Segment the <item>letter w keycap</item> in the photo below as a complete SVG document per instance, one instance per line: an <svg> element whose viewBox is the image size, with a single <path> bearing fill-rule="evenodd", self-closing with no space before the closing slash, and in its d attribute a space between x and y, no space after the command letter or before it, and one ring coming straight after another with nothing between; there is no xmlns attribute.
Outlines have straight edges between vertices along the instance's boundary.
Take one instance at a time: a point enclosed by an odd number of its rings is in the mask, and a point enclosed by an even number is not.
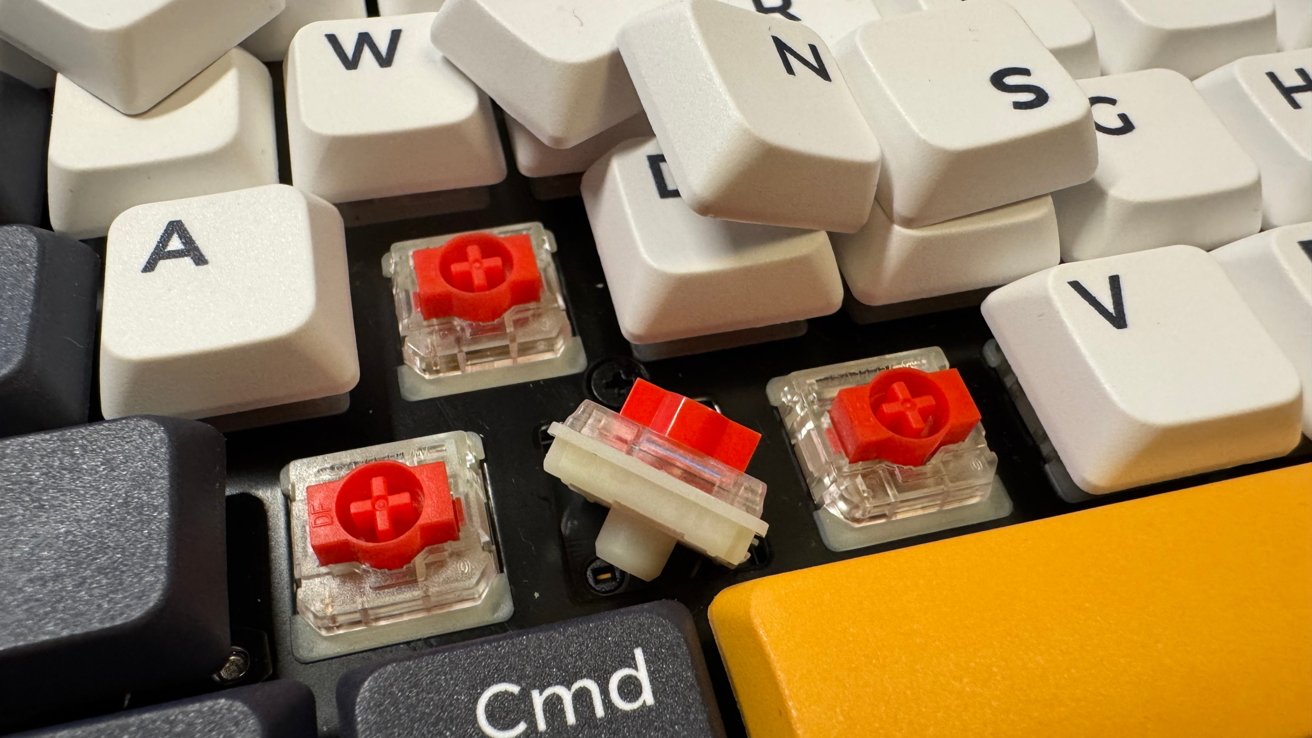
<svg viewBox="0 0 1312 738"><path fill-rule="evenodd" d="M361 32L357 34L353 50L349 56L337 35L333 33L324 34L326 39L345 69L349 71L354 71L358 70L363 60L365 51L369 52L380 68L390 68L393 64L402 34L402 29L393 29L390 33L385 51L381 49L373 37L369 32Z"/></svg>

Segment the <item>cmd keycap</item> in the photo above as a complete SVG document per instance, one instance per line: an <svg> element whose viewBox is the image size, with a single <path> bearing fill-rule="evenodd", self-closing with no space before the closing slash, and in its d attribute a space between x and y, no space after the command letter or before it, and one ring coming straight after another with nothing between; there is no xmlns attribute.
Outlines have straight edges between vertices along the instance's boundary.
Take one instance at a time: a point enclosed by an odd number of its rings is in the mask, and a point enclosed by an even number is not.
<svg viewBox="0 0 1312 738"><path fill-rule="evenodd" d="M87 421L95 334L100 259L84 244L27 226L0 226L0 437L83 423Z"/></svg>
<svg viewBox="0 0 1312 738"><path fill-rule="evenodd" d="M724 731L711 690L698 637L688 610L674 602L658 602L456 645L394 661L363 667L342 676L336 691L343 735L349 738L392 738L396 736L484 736L502 738L547 734L586 738L617 738L639 735L652 738L723 738Z"/></svg>
<svg viewBox="0 0 1312 738"><path fill-rule="evenodd" d="M37 225L41 223L45 202L46 146L50 123L51 104L49 96L0 71L0 225L17 224Z"/></svg>
<svg viewBox="0 0 1312 738"><path fill-rule="evenodd" d="M225 460L224 438L212 428L195 422L155 418L132 418L13 438L0 442L0 592L0 730L59 719L70 711L103 701L122 703L125 694L206 680L225 662L230 644L226 579L224 490Z"/></svg>
<svg viewBox="0 0 1312 738"><path fill-rule="evenodd" d="M1312 467L1304 465L760 579L722 591L709 608L710 623L751 738L990 736L996 738L1106 738L1239 738L1312 735Z"/></svg>
<svg viewBox="0 0 1312 738"><path fill-rule="evenodd" d="M230 689L198 697L33 731L21 734L27 738L190 738L201 736L208 738L313 738L317 735L314 710L314 696L308 688L295 681L279 680Z"/></svg>

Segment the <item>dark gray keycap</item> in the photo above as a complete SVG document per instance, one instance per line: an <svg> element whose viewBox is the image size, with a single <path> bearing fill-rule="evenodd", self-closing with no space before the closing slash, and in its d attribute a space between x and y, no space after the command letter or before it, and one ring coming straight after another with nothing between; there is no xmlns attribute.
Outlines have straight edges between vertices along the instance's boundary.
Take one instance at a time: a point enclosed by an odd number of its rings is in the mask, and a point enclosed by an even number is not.
<svg viewBox="0 0 1312 738"><path fill-rule="evenodd" d="M35 225L41 222L46 193L45 187L46 155L51 112L51 99L47 92L34 89L0 72L0 225L14 223Z"/></svg>
<svg viewBox="0 0 1312 738"><path fill-rule="evenodd" d="M664 737L695 738L724 735L690 614L681 605L663 601L503 636L464 643L413 657L347 672L338 683L337 698L344 736L401 738L438 736L522 738L540 735L598 738Z"/></svg>
<svg viewBox="0 0 1312 738"><path fill-rule="evenodd" d="M199 422L164 418L132 418L0 440L0 730L68 719L70 708L130 693L207 679L225 661L230 645L226 583L224 482L225 466L224 439L217 431Z"/></svg>
<svg viewBox="0 0 1312 738"><path fill-rule="evenodd" d="M199 697L77 722L21 734L29 737L71 738L314 738L316 734L313 693L299 682L283 680L236 688Z"/></svg>
<svg viewBox="0 0 1312 738"><path fill-rule="evenodd" d="M99 258L85 244L28 226L0 226L0 437L86 422L95 343L96 301L99 279Z"/></svg>

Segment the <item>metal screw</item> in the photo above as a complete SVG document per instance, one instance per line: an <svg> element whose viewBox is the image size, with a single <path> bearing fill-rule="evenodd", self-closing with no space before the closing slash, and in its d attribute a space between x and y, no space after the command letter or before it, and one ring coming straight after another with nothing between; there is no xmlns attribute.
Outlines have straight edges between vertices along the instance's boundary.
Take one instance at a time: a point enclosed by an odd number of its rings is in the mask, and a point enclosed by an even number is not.
<svg viewBox="0 0 1312 738"><path fill-rule="evenodd" d="M222 685L231 685L243 679L249 671L252 665L250 654L244 649L238 646L232 646L229 654L224 664L219 671L212 675L213 680Z"/></svg>
<svg viewBox="0 0 1312 738"><path fill-rule="evenodd" d="M622 406L634 383L640 378L646 379L648 375L645 367L634 359L626 357L612 357L597 362L589 370L587 376L587 387L596 401L611 408L618 408Z"/></svg>

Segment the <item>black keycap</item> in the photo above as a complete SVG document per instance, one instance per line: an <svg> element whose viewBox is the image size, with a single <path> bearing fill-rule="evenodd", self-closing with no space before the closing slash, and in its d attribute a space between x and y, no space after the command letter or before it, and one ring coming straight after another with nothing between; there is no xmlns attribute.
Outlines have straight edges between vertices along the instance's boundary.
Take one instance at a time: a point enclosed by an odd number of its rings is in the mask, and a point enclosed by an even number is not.
<svg viewBox="0 0 1312 738"><path fill-rule="evenodd" d="M347 672L338 683L337 698L344 736L400 738L438 736L525 738L540 735L598 738L664 737L695 738L724 735L691 617L680 604L660 602L452 646L413 657Z"/></svg>
<svg viewBox="0 0 1312 738"><path fill-rule="evenodd" d="M85 244L28 226L0 226L0 437L86 422L95 342L96 302L99 278L99 258ZM0 171L5 166L0 155Z"/></svg>
<svg viewBox="0 0 1312 738"><path fill-rule="evenodd" d="M0 440L0 731L69 719L87 704L115 697L121 706L124 694L206 680L224 663L230 648L226 578L224 507L225 454L223 436L199 422L162 418L132 418Z"/></svg>
<svg viewBox="0 0 1312 738"><path fill-rule="evenodd" d="M47 92L34 89L0 72L0 225L14 223L35 225L41 222L46 193L45 186L46 157L51 111L51 99Z"/></svg>
<svg viewBox="0 0 1312 738"><path fill-rule="evenodd" d="M236 688L195 698L77 722L21 734L28 737L70 738L314 738L316 734L313 693L299 682L283 680Z"/></svg>

